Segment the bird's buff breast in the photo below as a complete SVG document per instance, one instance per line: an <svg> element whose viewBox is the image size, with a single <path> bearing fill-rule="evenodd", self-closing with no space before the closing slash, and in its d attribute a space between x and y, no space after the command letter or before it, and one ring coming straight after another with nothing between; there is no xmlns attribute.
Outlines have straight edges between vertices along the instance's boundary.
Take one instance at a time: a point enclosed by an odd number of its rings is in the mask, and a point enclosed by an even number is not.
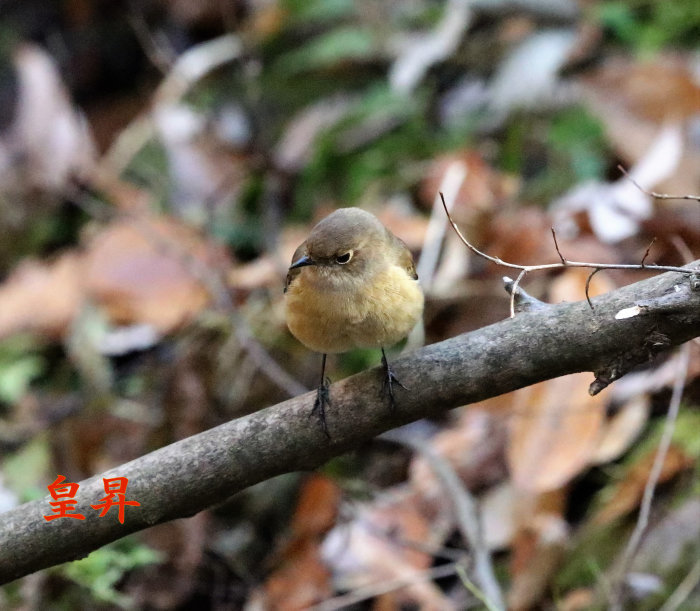
<svg viewBox="0 0 700 611"><path fill-rule="evenodd" d="M422 315L424 299L417 281L410 277L405 270L397 266L391 266L375 276L370 282L358 283L350 282L347 288L326 285L318 276L302 272L290 285L286 294L286 318L289 329L298 340L312 350L323 353L339 353L358 347L381 347L395 344L410 332Z"/></svg>

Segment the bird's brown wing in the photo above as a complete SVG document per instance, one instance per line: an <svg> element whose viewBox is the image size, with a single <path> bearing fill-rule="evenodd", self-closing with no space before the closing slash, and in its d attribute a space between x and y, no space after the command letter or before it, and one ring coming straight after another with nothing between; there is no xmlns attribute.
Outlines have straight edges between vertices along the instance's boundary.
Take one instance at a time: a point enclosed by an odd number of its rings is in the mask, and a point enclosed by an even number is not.
<svg viewBox="0 0 700 611"><path fill-rule="evenodd" d="M301 270L300 268L296 268L288 271L285 282L284 291L286 293L291 283L295 277L299 274ZM293 255L291 260L290 265L299 259L304 254L306 246L306 240L297 248Z"/></svg>
<svg viewBox="0 0 700 611"><path fill-rule="evenodd" d="M397 255L399 264L404 269L405 269L409 276L416 280L418 279L415 265L412 254L406 244L399 238L389 232L388 233L393 239L395 251Z"/></svg>

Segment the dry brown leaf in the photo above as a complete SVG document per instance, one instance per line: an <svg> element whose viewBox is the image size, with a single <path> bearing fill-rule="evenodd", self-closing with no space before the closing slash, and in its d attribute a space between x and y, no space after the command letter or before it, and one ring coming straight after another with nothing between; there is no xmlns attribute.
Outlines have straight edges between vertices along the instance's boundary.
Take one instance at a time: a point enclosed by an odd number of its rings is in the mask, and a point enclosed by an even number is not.
<svg viewBox="0 0 700 611"><path fill-rule="evenodd" d="M33 260L23 262L0 287L0 337L24 331L34 332L55 339L60 338L77 312L84 298L84 264L80 257L74 254L65 254L52 263L46 264Z"/></svg>
<svg viewBox="0 0 700 611"><path fill-rule="evenodd" d="M658 55L648 61L619 57L608 62L594 74L586 77L586 84L615 98L616 103L624 105L631 114L637 115L641 118L659 123L668 119L687 119L700 112L700 85L692 75L692 61L679 55Z"/></svg>
<svg viewBox="0 0 700 611"><path fill-rule="evenodd" d="M588 74L582 82L583 98L603 122L609 139L627 165L633 164L646 154L657 135L662 124L672 121L683 122L700 112L700 87L693 75L693 56L671 55L656 55L653 60L641 62L636 59L620 58L609 61L596 72ZM652 186L659 192L695 193L700 182L700 152L694 144L692 135L687 129L684 135L688 146L672 177L661 184Z"/></svg>
<svg viewBox="0 0 700 611"><path fill-rule="evenodd" d="M640 503L656 454L656 447L641 457L629 470L621 481L615 487L609 499L597 513L594 519L594 524L605 525L634 510ZM672 444L665 458L659 478L659 484L670 480L681 472L693 466L694 462L693 458L685 453L681 448Z"/></svg>
<svg viewBox="0 0 700 611"><path fill-rule="evenodd" d="M542 208L522 206L517 210L508 210L496 215L484 229L479 241L489 253L506 261L524 265L556 262L558 258L549 233L551 225L551 221Z"/></svg>
<svg viewBox="0 0 700 611"><path fill-rule="evenodd" d="M228 274L228 284L237 290L244 291L250 291L266 287L280 291L283 285L287 267L291 263L291 259L298 246L308 237L310 227L294 225L283 229L279 238L279 244L276 255L264 254L250 262L232 267Z"/></svg>
<svg viewBox="0 0 700 611"><path fill-rule="evenodd" d="M507 597L508 609L519 610L530 609L540 601L558 568L569 538L569 528L563 517L565 502L565 492L563 488L546 494L535 496L523 495L517 502L521 523L513 544L511 567L512 581Z"/></svg>
<svg viewBox="0 0 700 611"><path fill-rule="evenodd" d="M473 406L462 411L454 426L435 435L430 442L431 450L449 463L469 490L479 489L492 484L504 477L505 471L503 456L505 437L505 429L503 419ZM444 485L436 475L428 462L421 455L416 455L409 468L409 484L424 502L430 505L434 503L449 505L449 499L445 494ZM443 513L439 507L437 513Z"/></svg>
<svg viewBox="0 0 700 611"><path fill-rule="evenodd" d="M270 576L266 582L262 591L253 595L264 609L272 609L280 611L294 611L306 608L331 596L333 591L330 585L330 573L321 560L317 543L307 540L297 548L293 557Z"/></svg>
<svg viewBox="0 0 700 611"><path fill-rule="evenodd" d="M85 253L85 284L88 295L105 309L112 321L121 324L147 323L166 334L189 320L209 302L209 292L200 278L209 265L215 264L222 252L215 252L196 232L170 219L118 220L91 238Z"/></svg>
<svg viewBox="0 0 700 611"><path fill-rule="evenodd" d="M509 547L515 534L517 526L517 493L511 483L506 481L496 486L492 487L480 497L479 504L484 542L488 550L502 550Z"/></svg>
<svg viewBox="0 0 700 611"><path fill-rule="evenodd" d="M314 474L307 479L301 489L295 512L290 525L290 529L293 538L305 538L320 537L329 531L336 522L341 496L341 491L332 479L324 476Z"/></svg>
<svg viewBox="0 0 700 611"><path fill-rule="evenodd" d="M52 339L61 339L86 299L96 302L103 307L114 324L149 324L162 333L168 333L188 321L208 303L210 296L202 276L209 267L228 263L222 251L210 245L194 231L171 220L144 218L140 220L118 220L93 235L83 252L67 252L49 264L31 260L23 262L0 287L0 337L24 331L34 332Z"/></svg>
<svg viewBox="0 0 700 611"><path fill-rule="evenodd" d="M395 590L377 596L372 602L371 611L403 611L407 609L419 609L422 611L457 611L455 607L449 599L443 596L436 597L432 600L424 599L420 601L407 599L400 590Z"/></svg>
<svg viewBox="0 0 700 611"><path fill-rule="evenodd" d="M250 262L232 267L228 275L228 279L229 285L237 290L247 292L266 287L273 287L277 284L278 290L282 291L283 279L281 272L281 266L270 255L263 255Z"/></svg>
<svg viewBox="0 0 700 611"><path fill-rule="evenodd" d="M390 494L385 494L371 503L359 507L353 520L330 531L322 546L323 559L332 571L337 589L347 590L379 584L398 579L406 581L408 585L395 592L393 596L402 604L409 604L431 609L452 609L451 603L432 582L415 579L416 575L430 567L432 560L431 555L416 548L422 546L432 547L436 544L433 525L421 512L416 494L407 489L396 489Z"/></svg>
<svg viewBox="0 0 700 611"><path fill-rule="evenodd" d="M560 488L588 466L596 450L605 415L605 399L600 394L592 397L587 390L592 379L589 373L578 373L554 379L519 390L515 394L507 453L508 463L512 480L516 488L533 492L543 492ZM550 293L552 302L579 300L585 293L585 283L590 271L572 268L567 270L552 283ZM589 292L591 296L612 289L612 284L599 273L592 279Z"/></svg>
<svg viewBox="0 0 700 611"><path fill-rule="evenodd" d="M592 608L596 599L596 594L594 590L587 588L579 588L569 592L558 602L557 609L560 611L585 611Z"/></svg>
<svg viewBox="0 0 700 611"><path fill-rule="evenodd" d="M542 208L531 206L524 206L517 209L504 210L495 215L483 229L480 242L488 253L499 256L503 260L524 265L548 263L559 263L559 259L551 233L553 219ZM559 234L557 238L562 254L572 260L614 263L618 261L619 255L613 248L602 243L591 236L579 236L574 240L569 240ZM570 301L583 299L583 289L581 292L567 296ZM575 268L566 271L576 272ZM587 275L586 270L579 270Z"/></svg>
<svg viewBox="0 0 700 611"><path fill-rule="evenodd" d="M431 165L420 187L420 199L426 206L431 207L441 185L445 174L449 167L456 162L464 164L467 174L455 199L455 205L452 213L457 223L472 223L478 214L495 210L506 201L514 197L519 188L519 181L515 176L499 173L484 160L479 153L473 150L465 150L437 158Z"/></svg>
<svg viewBox="0 0 700 611"><path fill-rule="evenodd" d="M592 378L587 372L561 377L526 388L516 392L507 451L507 458L512 480L517 488L534 492L543 492L561 487L587 467L595 451L605 413L605 404L600 395L591 398L587 390Z"/></svg>
<svg viewBox="0 0 700 611"><path fill-rule="evenodd" d="M330 573L321 559L319 547L323 535L331 529L336 519L341 496L340 490L332 480L322 475L312 475L302 485L298 502L290 524L290 538L279 555L281 559L280 566L270 575L260 591L256 592L254 596L257 603L263 604L263 608L290 611L306 608L331 596Z"/></svg>
<svg viewBox="0 0 700 611"><path fill-rule="evenodd" d="M568 268L551 283L549 292L550 296L550 301L553 303L578 301L584 299L586 294L586 282L591 273L591 269L577 268ZM599 272L591 278L588 293L591 298L613 290L615 286L605 272Z"/></svg>
<svg viewBox="0 0 700 611"><path fill-rule="evenodd" d="M615 460L627 450L638 436L648 421L651 405L650 397L645 394L633 397L620 407L613 417L608 420L602 428L595 453L591 458L592 464L603 464Z"/></svg>

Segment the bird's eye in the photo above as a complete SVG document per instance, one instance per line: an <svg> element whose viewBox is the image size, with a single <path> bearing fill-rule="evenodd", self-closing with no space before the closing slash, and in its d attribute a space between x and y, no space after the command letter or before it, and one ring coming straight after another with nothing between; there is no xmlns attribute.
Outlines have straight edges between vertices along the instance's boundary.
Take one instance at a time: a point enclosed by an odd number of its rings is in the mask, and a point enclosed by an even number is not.
<svg viewBox="0 0 700 611"><path fill-rule="evenodd" d="M353 253L352 251L348 251L348 252L335 256L335 260L337 263L342 265L348 263L352 257Z"/></svg>

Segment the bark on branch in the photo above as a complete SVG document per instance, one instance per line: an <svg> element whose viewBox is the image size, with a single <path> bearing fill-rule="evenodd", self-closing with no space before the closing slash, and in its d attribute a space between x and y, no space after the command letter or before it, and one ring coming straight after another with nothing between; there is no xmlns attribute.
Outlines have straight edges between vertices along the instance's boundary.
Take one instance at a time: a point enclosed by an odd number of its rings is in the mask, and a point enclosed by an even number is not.
<svg viewBox="0 0 700 611"><path fill-rule="evenodd" d="M381 395L382 373L378 367L334 384L331 388L332 405L327 412L330 440L309 416L315 393L308 393L173 444L79 483L76 510L86 516L86 520L58 519L47 522L42 516L51 513L49 497L14 508L0 516L0 584L53 565L79 558L105 544L158 523L189 516L222 501L246 487L282 473L313 468L391 428L462 405L499 395L543 380L580 371L596 371L593 392L660 351L700 336L700 272L693 274L669 273L645 280L593 299L594 311L585 301L535 308L485 328L428 346L392 363L396 376L410 387L410 392L398 389L396 410L392 412ZM90 506L104 496L102 477L128 477L127 498L140 502L140 507L127 507L125 524L118 523L115 509L102 519ZM700 269L700 260L687 267ZM620 310L627 313L616 319Z"/></svg>

